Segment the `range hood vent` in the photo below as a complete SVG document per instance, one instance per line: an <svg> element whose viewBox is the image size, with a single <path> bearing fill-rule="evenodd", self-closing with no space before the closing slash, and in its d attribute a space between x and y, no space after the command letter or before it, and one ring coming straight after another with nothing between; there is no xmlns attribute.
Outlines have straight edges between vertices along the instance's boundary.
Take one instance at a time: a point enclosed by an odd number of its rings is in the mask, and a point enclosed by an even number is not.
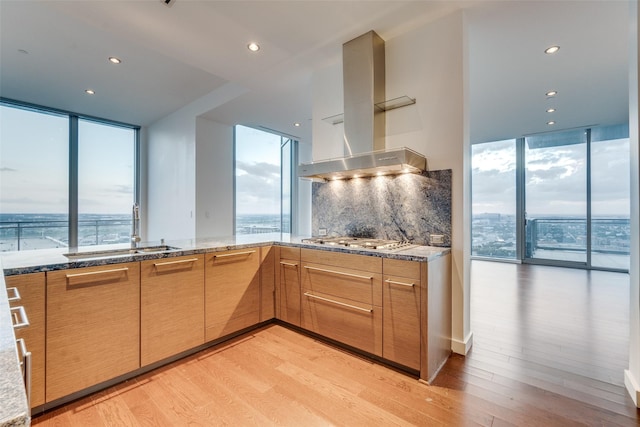
<svg viewBox="0 0 640 427"><path fill-rule="evenodd" d="M354 178L371 176L388 175L407 173L420 173L426 169L427 165L425 157L418 153L407 148L384 150L309 163L299 165L298 172L299 177L329 180Z"/></svg>
<svg viewBox="0 0 640 427"><path fill-rule="evenodd" d="M343 47L344 117L334 116L329 122L333 124L344 122L344 157L313 162L299 165L298 177L328 179L342 179L356 177L408 173L419 173L425 170L427 165L426 158L420 154L407 148L385 149L385 111L415 103L415 99L406 97L385 101L385 50L384 41L372 30L342 45Z"/></svg>

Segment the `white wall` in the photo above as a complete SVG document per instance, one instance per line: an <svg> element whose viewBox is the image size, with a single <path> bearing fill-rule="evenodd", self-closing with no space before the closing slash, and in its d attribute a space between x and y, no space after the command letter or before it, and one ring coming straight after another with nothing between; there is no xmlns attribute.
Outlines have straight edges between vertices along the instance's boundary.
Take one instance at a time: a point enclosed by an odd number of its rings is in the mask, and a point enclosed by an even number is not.
<svg viewBox="0 0 640 427"><path fill-rule="evenodd" d="M341 58L334 64L330 65L323 69L315 72L312 78L312 95L313 99L312 106L312 157L313 161L335 158L344 156L344 128L342 124L332 125L321 119L343 113L343 87L342 64Z"/></svg>
<svg viewBox="0 0 640 427"><path fill-rule="evenodd" d="M311 236L311 196L312 184L310 180L298 179L298 223L297 234L301 236ZM312 144L305 142L299 142L298 149L299 163L306 163L312 161Z"/></svg>
<svg viewBox="0 0 640 427"><path fill-rule="evenodd" d="M463 12L457 12L408 33L386 41L386 99L405 95L417 98L417 104L386 113L387 131L387 147L393 148L405 146L427 155L429 169L453 169L452 188L452 284L453 288L452 317L453 332L452 350L465 355L472 343L469 318L469 283L468 272L469 254L465 252L465 241L470 238L465 233L464 195L466 190L464 183L469 173L465 168L468 146L465 136L464 100L465 92ZM313 160L343 155L341 125L333 126L322 121L323 117L343 111L341 105L336 106L336 100L342 100L341 67L341 62L314 74L313 106Z"/></svg>
<svg viewBox="0 0 640 427"><path fill-rule="evenodd" d="M234 233L233 226L233 206L234 202L233 185L233 127L199 117L196 120L196 155L195 159L196 181L196 216L195 233L196 237L201 238L232 235Z"/></svg>
<svg viewBox="0 0 640 427"><path fill-rule="evenodd" d="M151 241L162 239L189 239L195 237L195 220L194 215L196 182L195 181L195 117L182 110L177 111L148 127L145 148L147 158L145 175L147 192L146 199L141 202L142 215L146 223L146 234L142 240Z"/></svg>
<svg viewBox="0 0 640 427"><path fill-rule="evenodd" d="M640 254L640 150L639 145L640 125L638 116L639 112L638 104L640 95L638 82L640 69L638 50L640 46L640 36L638 32L638 23L640 19L640 11L637 0L630 0L630 33L629 60L630 66L629 79L629 132L631 151L631 221L630 306L630 319L629 368L625 373L625 385L636 406L640 406Z"/></svg>
<svg viewBox="0 0 640 427"><path fill-rule="evenodd" d="M213 182L219 181L221 187L225 185L225 189L217 189L215 194L225 197L228 193L233 191L232 185L228 185L228 169L206 169L204 161L200 163L200 173L196 178L196 154L197 122L200 130L199 148L217 165L224 165L224 168L232 167L232 157L228 156L228 148L232 143L232 135L227 145L222 139L225 131L220 124L216 125L197 118L203 114L245 93L247 89L233 83L228 83L203 96L155 123L147 129L146 138L142 141L143 151L146 155L146 168L142 172L146 195L143 194L142 207L142 214L145 221L146 234L143 240L172 239L191 239L196 237L196 197L206 198L202 201L204 220L208 209L212 208L211 197L208 188ZM217 212L212 216L224 220L213 230L212 221L200 221L203 233L213 232L224 226L224 221L228 224L228 205L221 206L219 216ZM220 154L207 145L213 138L220 149Z"/></svg>

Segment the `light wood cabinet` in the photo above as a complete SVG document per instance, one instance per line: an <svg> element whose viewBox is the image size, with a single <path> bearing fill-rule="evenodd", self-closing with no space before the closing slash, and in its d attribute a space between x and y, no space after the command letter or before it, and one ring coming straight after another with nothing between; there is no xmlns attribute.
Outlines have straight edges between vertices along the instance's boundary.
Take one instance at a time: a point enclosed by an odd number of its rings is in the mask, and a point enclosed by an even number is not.
<svg viewBox="0 0 640 427"><path fill-rule="evenodd" d="M271 246L261 248L261 258L260 275L261 279L260 288L260 323L275 318L275 268L276 248Z"/></svg>
<svg viewBox="0 0 640 427"><path fill-rule="evenodd" d="M17 288L21 298L17 301L10 302L10 307L23 306L29 321L29 327L14 330L17 339L24 339L27 349L31 354L31 408L45 404L45 282L46 284L45 273L27 274L4 277L7 288Z"/></svg>
<svg viewBox="0 0 640 427"><path fill-rule="evenodd" d="M375 257L302 249L301 253L302 265L302 305L301 326L319 334L378 356L382 356L382 259Z"/></svg>
<svg viewBox="0 0 640 427"><path fill-rule="evenodd" d="M141 262L141 339L140 346L142 366L156 362L205 343L204 330L204 254L172 258L149 260Z"/></svg>
<svg viewBox="0 0 640 427"><path fill-rule="evenodd" d="M286 247L280 247L277 268L277 280L278 284L276 296L276 317L281 320L296 326L301 326L301 313L300 258L300 248Z"/></svg>
<svg viewBox="0 0 640 427"><path fill-rule="evenodd" d="M420 370L421 295L423 291L420 278L420 263L416 262L390 259L383 259L383 357L389 360L416 370Z"/></svg>
<svg viewBox="0 0 640 427"><path fill-rule="evenodd" d="M47 272L46 335L46 401L49 402L83 389L130 372L140 367L140 263L125 263L121 264Z"/></svg>
<svg viewBox="0 0 640 427"><path fill-rule="evenodd" d="M209 253L205 257L205 341L210 341L259 323L260 319L260 248L249 248L246 249Z"/></svg>

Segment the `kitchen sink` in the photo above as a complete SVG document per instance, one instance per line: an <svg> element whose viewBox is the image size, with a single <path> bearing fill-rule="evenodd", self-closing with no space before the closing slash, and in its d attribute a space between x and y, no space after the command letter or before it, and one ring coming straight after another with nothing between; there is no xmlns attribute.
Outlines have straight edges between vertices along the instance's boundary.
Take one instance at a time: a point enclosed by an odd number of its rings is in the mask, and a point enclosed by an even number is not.
<svg viewBox="0 0 640 427"><path fill-rule="evenodd" d="M128 255L145 254L165 252L180 249L180 248L164 245L157 246L152 246L133 248L126 248L97 251L65 253L63 255L71 260L87 259L117 256Z"/></svg>

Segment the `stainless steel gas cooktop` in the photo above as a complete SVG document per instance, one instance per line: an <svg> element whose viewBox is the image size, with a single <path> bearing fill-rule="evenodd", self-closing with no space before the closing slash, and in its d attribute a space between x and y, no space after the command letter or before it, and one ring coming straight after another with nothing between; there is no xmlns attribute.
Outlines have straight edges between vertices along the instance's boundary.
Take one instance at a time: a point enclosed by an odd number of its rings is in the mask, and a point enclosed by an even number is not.
<svg viewBox="0 0 640 427"><path fill-rule="evenodd" d="M321 236L302 239L302 243L310 243L331 246L340 246L352 248L383 250L403 249L415 246L415 245L408 241L392 240L369 238L347 237L333 237Z"/></svg>

